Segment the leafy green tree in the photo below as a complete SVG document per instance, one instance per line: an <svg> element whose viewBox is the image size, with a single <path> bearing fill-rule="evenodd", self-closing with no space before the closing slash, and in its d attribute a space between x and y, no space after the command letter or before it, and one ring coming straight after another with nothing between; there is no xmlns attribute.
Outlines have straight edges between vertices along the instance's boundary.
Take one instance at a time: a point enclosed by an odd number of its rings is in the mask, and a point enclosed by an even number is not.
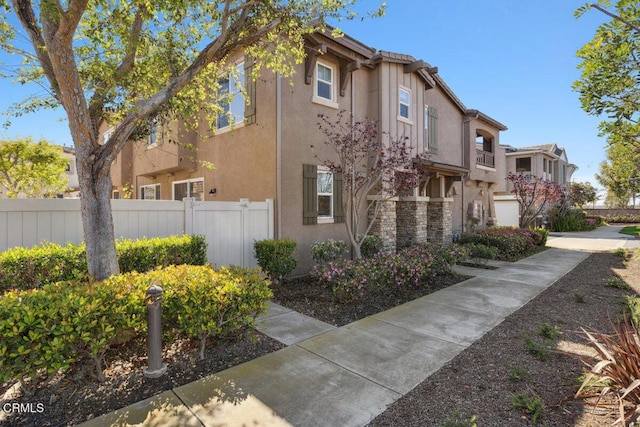
<svg viewBox="0 0 640 427"><path fill-rule="evenodd" d="M15 105L17 113L59 104L66 112L76 153L81 196L81 209L89 272L97 280L118 272L110 202L112 186L110 167L122 147L131 140L148 133L152 121L180 120L196 128L201 118L214 128L214 118L222 109L215 104L216 83L220 76L233 70L232 55L243 51L254 60L253 78L264 66L287 77L304 57L304 36L314 31L325 29L325 20L356 17L352 7L356 0L215 0L158 1L44 0L0 0L0 9L6 9L0 16L0 46L9 52L22 56L24 66L17 71L18 81L35 81L48 89L51 97ZM29 43L26 47L17 44L17 27L9 17L11 11L17 18ZM100 127L106 124L115 128L108 141L98 141ZM376 17L382 14L383 8L370 13Z"/></svg>
<svg viewBox="0 0 640 427"><path fill-rule="evenodd" d="M640 115L640 80L637 75L640 68L640 2L636 0L621 0L614 2L615 6L611 6L611 1L601 0L596 3L588 4L576 10L576 16L580 16L591 9L596 9L610 17L610 21L599 26L592 40L580 49L577 54L582 61L579 66L582 70L580 79L574 83L574 88L579 94L582 107L587 113L607 118L600 125L601 134L614 137L613 142L640 146L640 126L638 122Z"/></svg>
<svg viewBox="0 0 640 427"><path fill-rule="evenodd" d="M50 144L44 140L36 142L29 138L12 140L0 140L0 184L9 198L25 197L30 198L44 197L64 192L68 181L65 171L69 161L63 156L62 147Z"/></svg>
<svg viewBox="0 0 640 427"><path fill-rule="evenodd" d="M597 191L595 187L593 187L591 183L587 182L572 182L570 185L570 196L571 200L576 207L582 207L590 203L594 203L598 198Z"/></svg>
<svg viewBox="0 0 640 427"><path fill-rule="evenodd" d="M609 143L606 156L606 160L600 164L600 173L595 176L600 183L607 191L606 202L608 206L619 207L626 207L629 200L634 198L640 191L640 151L633 145L618 143Z"/></svg>

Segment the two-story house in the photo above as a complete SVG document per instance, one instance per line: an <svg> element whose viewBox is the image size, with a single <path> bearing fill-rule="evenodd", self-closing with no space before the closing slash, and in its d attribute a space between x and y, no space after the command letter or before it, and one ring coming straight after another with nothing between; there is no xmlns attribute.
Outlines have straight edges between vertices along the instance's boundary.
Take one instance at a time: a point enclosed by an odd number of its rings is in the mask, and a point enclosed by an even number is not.
<svg viewBox="0 0 640 427"><path fill-rule="evenodd" d="M291 237L298 243L299 271L304 271L311 266L310 244L330 238L346 240L341 177L323 168L321 159L332 158L334 151L324 144L325 137L318 126L318 114L333 115L344 109L358 119L376 119L380 137L408 137L412 144L416 163L424 173L424 178L412 194L386 202L373 230L383 238L388 249L412 241L450 242L453 234L461 232L472 216L479 225L491 224L493 216L492 194L498 181L499 134L506 126L479 111L467 109L439 75L437 69L408 55L377 51L348 36L335 38L327 34L316 33L307 37L307 57L294 76L286 79L264 71L256 81L250 80L251 60L239 54L235 57L236 72L218 82L218 94L234 93L233 101L223 105L228 114L220 116L213 132L204 126L196 131L189 131L174 123L166 130L152 123L149 138L125 147L112 167L114 197L121 197L129 188L134 198L174 200L190 197L204 201L236 201L243 197L258 201L268 199L275 200L275 237ZM237 82L245 83L245 94L237 90ZM215 165L215 170L207 169L205 162ZM197 151L186 149L185 145L196 147Z"/></svg>
<svg viewBox="0 0 640 427"><path fill-rule="evenodd" d="M504 151L505 166L503 172L502 183L497 188L495 201L499 204L498 211L498 222L502 225L518 226L519 222L519 206L512 192L514 186L507 178L510 173L521 174L550 181L562 186L565 190L569 191L572 174L577 170L577 166L568 161L566 150L556 144L540 145L516 148L505 144L499 148Z"/></svg>

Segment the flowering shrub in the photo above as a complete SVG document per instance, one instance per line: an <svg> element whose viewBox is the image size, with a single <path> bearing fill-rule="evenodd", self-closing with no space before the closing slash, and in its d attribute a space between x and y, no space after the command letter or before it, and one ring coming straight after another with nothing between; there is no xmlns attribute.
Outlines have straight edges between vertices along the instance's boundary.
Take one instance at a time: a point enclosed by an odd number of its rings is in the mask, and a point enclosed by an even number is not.
<svg viewBox="0 0 640 427"><path fill-rule="evenodd" d="M362 239L361 247L361 251L362 257L367 258L371 258L377 254L382 252L384 243L382 238L380 236L372 235L368 235Z"/></svg>
<svg viewBox="0 0 640 427"><path fill-rule="evenodd" d="M344 255L348 253L348 246L346 241L329 239L321 242L316 242L311 245L311 255L313 260L317 263L324 263L338 260Z"/></svg>
<svg viewBox="0 0 640 427"><path fill-rule="evenodd" d="M344 302L349 302L375 292L393 293L395 289L406 287L428 286L429 280L438 275L446 274L451 272L451 266L466 256L465 249L458 245L450 245L442 246L427 244L417 244L401 251L396 254L379 253L370 258L365 258L340 262L331 262L322 266L318 265L313 268L312 272L322 285L331 289L337 301Z"/></svg>
<svg viewBox="0 0 640 427"><path fill-rule="evenodd" d="M545 240L538 231L534 230L512 227L495 227L471 233L466 233L461 236L459 243L463 244L470 243L480 244L492 247L496 247L500 253L499 258L505 260L517 260L525 253L530 252L538 246L542 246Z"/></svg>

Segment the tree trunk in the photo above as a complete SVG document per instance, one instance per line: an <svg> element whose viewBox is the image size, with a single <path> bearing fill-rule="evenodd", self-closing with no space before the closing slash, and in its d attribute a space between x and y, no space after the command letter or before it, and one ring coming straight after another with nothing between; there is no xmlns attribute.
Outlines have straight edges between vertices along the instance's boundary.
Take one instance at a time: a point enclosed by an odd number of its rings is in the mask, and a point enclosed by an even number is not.
<svg viewBox="0 0 640 427"><path fill-rule="evenodd" d="M115 248L115 239L113 227L113 220L111 210L111 197L112 185L110 171L106 171L101 174L95 174L83 161L78 161L78 169L80 189L81 212L87 255L88 274L95 280L104 280L113 274L117 274L119 270Z"/></svg>

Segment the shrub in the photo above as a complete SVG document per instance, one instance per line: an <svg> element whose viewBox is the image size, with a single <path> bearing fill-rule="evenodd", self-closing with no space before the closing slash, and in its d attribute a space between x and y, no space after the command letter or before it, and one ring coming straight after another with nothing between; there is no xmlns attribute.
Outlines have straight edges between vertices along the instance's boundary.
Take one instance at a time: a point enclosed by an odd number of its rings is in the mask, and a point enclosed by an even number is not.
<svg viewBox="0 0 640 427"><path fill-rule="evenodd" d="M19 247L0 253L0 292L12 289L24 290L41 287L45 285L63 281L82 281L87 279L86 251L84 244L76 245L68 244L63 246L53 243L48 243L28 249ZM206 263L206 244L203 236L184 236L131 240L119 240L115 245L121 272L140 271L147 271L157 267L175 264L187 264L202 265Z"/></svg>
<svg viewBox="0 0 640 427"><path fill-rule="evenodd" d="M24 384L26 392L33 391L43 377L47 379L67 369L81 358L88 358L92 361L98 380L104 379L102 363L106 350L121 338L123 333L143 332L146 328L145 292L151 284L158 283L164 288L163 301L163 323L165 327L201 340L201 358L208 337L225 335L254 325L256 315L266 307L267 300L273 295L259 269L226 268L216 271L207 266L180 265L167 267L144 273L134 272L113 276L105 281L90 284L70 282L47 285L40 289L9 292L0 297L0 383L17 380Z"/></svg>
<svg viewBox="0 0 640 427"><path fill-rule="evenodd" d="M384 245L384 241L380 236L374 235L368 235L364 237L361 246L361 254L363 258L371 258L378 254L382 252Z"/></svg>
<svg viewBox="0 0 640 427"><path fill-rule="evenodd" d="M239 267L223 267L219 270L214 270L206 266L191 266L181 265L157 270L141 275L124 276L118 279L133 282L135 287L147 287L153 283L159 283L163 288L163 323L184 333L191 338L200 340L200 359L203 360L207 337L223 337L233 331L255 325L255 316L264 310L268 299L272 297L268 281L263 278L259 270Z"/></svg>
<svg viewBox="0 0 640 427"><path fill-rule="evenodd" d="M499 259L511 261L519 259L525 254L534 250L542 240L540 233L534 230L512 227L494 227L472 233L463 233L459 241L460 244L474 243L497 248L500 252Z"/></svg>
<svg viewBox="0 0 640 427"><path fill-rule="evenodd" d="M407 287L428 286L429 280L438 275L451 273L451 266L466 256L466 251L460 245L451 245L441 246L429 244L416 244L395 254L388 254L380 253L371 258L364 258L314 266L312 273L322 285L331 289L336 300L342 302L348 302L365 296L370 293L376 292L393 293L396 289Z"/></svg>
<svg viewBox="0 0 640 427"><path fill-rule="evenodd" d="M569 211L560 215L551 216L551 228L555 231L559 232L578 231L587 231L595 229L601 224L596 218L587 218L586 214L587 213L580 209L570 209Z"/></svg>
<svg viewBox="0 0 640 427"><path fill-rule="evenodd" d="M297 246L296 242L289 238L282 239L267 239L254 242L254 254L258 264L271 280L276 282L281 280L295 269L297 262L293 256Z"/></svg>
<svg viewBox="0 0 640 427"><path fill-rule="evenodd" d="M489 259L499 259L499 252L498 248L489 246L479 243L467 243L463 245L472 259L475 264L482 265L486 265Z"/></svg>
<svg viewBox="0 0 640 427"><path fill-rule="evenodd" d="M539 246L544 246L546 245L549 234L549 230L545 228L541 227L536 227L534 230L535 232L533 236L536 241L536 245Z"/></svg>
<svg viewBox="0 0 640 427"><path fill-rule="evenodd" d="M66 370L76 361L84 356L92 360L99 381L103 380L102 364L103 356L119 332L133 328L140 329L144 321L144 292L127 287L101 283L84 284L76 282L47 285L40 289L9 292L0 297L0 383L10 380L18 380L26 386L25 377L31 380L26 390L31 391L37 386L39 377L44 374L46 378L52 378L57 372Z"/></svg>
<svg viewBox="0 0 640 427"><path fill-rule="evenodd" d="M348 253L349 249L347 243L344 241L331 239L321 242L316 242L311 245L311 251L312 259L317 263L325 263L338 260Z"/></svg>
<svg viewBox="0 0 640 427"><path fill-rule="evenodd" d="M543 412L545 405L540 396L534 395L528 395L520 393L511 393L512 404L512 408L518 408L523 410L527 414L531 416L531 421L534 425L538 423L542 418Z"/></svg>

